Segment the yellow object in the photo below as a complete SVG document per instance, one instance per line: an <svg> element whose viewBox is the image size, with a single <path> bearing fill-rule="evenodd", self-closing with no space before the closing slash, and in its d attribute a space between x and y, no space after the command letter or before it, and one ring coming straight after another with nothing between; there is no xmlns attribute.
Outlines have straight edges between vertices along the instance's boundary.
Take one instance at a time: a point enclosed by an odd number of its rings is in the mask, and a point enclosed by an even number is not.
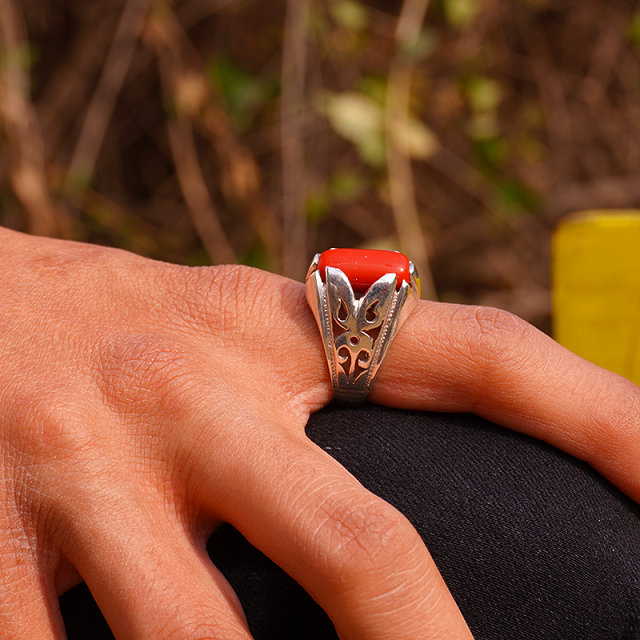
<svg viewBox="0 0 640 640"><path fill-rule="evenodd" d="M572 216L562 223L554 234L552 255L554 337L562 345L584 358L640 384L640 211L588 211Z"/></svg>

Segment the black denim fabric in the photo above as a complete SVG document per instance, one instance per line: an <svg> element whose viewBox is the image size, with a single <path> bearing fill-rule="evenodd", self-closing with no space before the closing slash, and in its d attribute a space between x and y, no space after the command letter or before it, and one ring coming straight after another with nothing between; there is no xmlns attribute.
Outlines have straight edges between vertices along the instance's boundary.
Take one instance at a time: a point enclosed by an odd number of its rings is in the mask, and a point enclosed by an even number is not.
<svg viewBox="0 0 640 640"><path fill-rule="evenodd" d="M503 429L475 416L411 412L368 406L355 409L329 407L311 417L307 430L309 437L351 471L366 487L395 506L409 518L423 538L477 640L640 640L640 508L585 464L537 440ZM256 640L332 640L338 637L325 614L294 581L248 543L231 527L225 524L209 541L210 556L238 593ZM113 637L83 584L60 598L69 640L99 640Z"/></svg>

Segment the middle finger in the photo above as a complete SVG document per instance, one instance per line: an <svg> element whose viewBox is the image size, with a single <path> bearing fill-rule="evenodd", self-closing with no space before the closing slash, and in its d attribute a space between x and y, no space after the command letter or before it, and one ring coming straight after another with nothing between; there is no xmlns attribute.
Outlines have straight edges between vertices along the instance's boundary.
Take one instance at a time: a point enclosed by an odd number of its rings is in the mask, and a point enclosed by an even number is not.
<svg viewBox="0 0 640 640"><path fill-rule="evenodd" d="M296 579L327 612L342 638L387 638L396 640L433 637L454 639L471 638L470 632L421 539L411 524L395 508L366 490L342 466L311 442L269 425L234 429L239 436L233 451L221 452L214 442L191 451L191 481L200 501L216 516L231 523L251 542ZM243 466L241 477L234 473L242 456L250 456L251 464ZM221 470L219 464L221 458L227 460L227 469Z"/></svg>

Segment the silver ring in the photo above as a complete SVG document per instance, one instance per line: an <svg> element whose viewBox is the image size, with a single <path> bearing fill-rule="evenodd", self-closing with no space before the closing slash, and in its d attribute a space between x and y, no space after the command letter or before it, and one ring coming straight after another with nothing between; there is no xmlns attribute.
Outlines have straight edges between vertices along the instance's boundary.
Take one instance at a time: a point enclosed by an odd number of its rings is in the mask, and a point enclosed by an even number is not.
<svg viewBox="0 0 640 640"><path fill-rule="evenodd" d="M396 333L420 298L420 282L415 266L399 252L349 249L331 249L315 256L306 277L306 297L316 319L322 337L336 401L351 405L364 403L370 392L381 364Z"/></svg>

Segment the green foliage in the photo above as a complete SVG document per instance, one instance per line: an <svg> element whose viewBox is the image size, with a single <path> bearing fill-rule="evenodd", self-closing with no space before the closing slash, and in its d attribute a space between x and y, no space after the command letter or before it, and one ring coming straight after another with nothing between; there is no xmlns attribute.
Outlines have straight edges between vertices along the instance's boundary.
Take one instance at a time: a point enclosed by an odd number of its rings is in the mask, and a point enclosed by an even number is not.
<svg viewBox="0 0 640 640"><path fill-rule="evenodd" d="M467 77L462 83L463 94L469 107L470 115L466 126L466 130L470 138L477 146L481 163L493 166L499 164L504 152L498 139L500 135L500 124L498 114L498 108L502 100L502 91L500 86L495 80L479 74L475 74Z"/></svg>
<svg viewBox="0 0 640 640"><path fill-rule="evenodd" d="M29 43L26 43L13 49L0 51L0 69L4 69L11 65L11 66L16 65L24 69L29 69L37 62L38 56L38 52L37 47Z"/></svg>
<svg viewBox="0 0 640 640"><path fill-rule="evenodd" d="M482 113L493 112L498 108L502 99L502 91L500 85L495 80L479 74L468 77L463 83L464 92L470 107L473 111Z"/></svg>
<svg viewBox="0 0 640 640"><path fill-rule="evenodd" d="M507 179L502 179L497 186L496 203L499 208L514 213L537 213L540 208L540 199L538 195L521 182Z"/></svg>
<svg viewBox="0 0 640 640"><path fill-rule="evenodd" d="M322 221L333 205L338 204L349 204L357 201L371 185L364 171L339 171L331 176L325 185L311 191L308 196L305 209L307 219L311 224L316 224Z"/></svg>
<svg viewBox="0 0 640 640"><path fill-rule="evenodd" d="M360 79L357 85L357 92L364 94L380 105L384 104L386 98L387 86L387 80L386 76L367 74Z"/></svg>
<svg viewBox="0 0 640 640"><path fill-rule="evenodd" d="M439 35L437 31L433 29L426 28L421 33L417 40L409 46L404 47L403 53L414 61L418 61L425 60L431 56L436 50L439 43Z"/></svg>
<svg viewBox="0 0 640 640"><path fill-rule="evenodd" d="M329 191L333 199L338 202L346 203L355 201L360 198L369 187L369 182L365 176L363 171L356 171L352 170L339 172L330 177L329 184Z"/></svg>
<svg viewBox="0 0 640 640"><path fill-rule="evenodd" d="M482 172L487 175L491 175L499 173L509 154L509 148L505 140L496 136L479 140L473 142L474 157L477 165Z"/></svg>
<svg viewBox="0 0 640 640"><path fill-rule="evenodd" d="M480 0L443 0L443 12L449 24L456 29L465 29L472 23L477 14L480 9Z"/></svg>
<svg viewBox="0 0 640 640"><path fill-rule="evenodd" d="M217 55L210 60L208 67L209 77L218 88L223 98L227 112L238 132L243 133L250 128L261 108L278 93L278 82L274 80L261 78L246 72L229 59L221 55Z"/></svg>
<svg viewBox="0 0 640 640"><path fill-rule="evenodd" d="M631 43L635 45L640 47L640 12L632 18L628 27L628 36Z"/></svg>
<svg viewBox="0 0 640 640"><path fill-rule="evenodd" d="M308 223L316 224L322 221L329 210L331 203L328 197L328 192L324 189L317 189L315 190L311 190L307 196L305 207L305 213Z"/></svg>
<svg viewBox="0 0 640 640"><path fill-rule="evenodd" d="M370 18L368 9L362 4L354 0L334 0L330 6L330 11L337 23L346 29L353 32L361 32L368 27Z"/></svg>
<svg viewBox="0 0 640 640"><path fill-rule="evenodd" d="M264 247L261 242L254 242L243 256L239 256L239 260L242 264L260 269L267 269L269 265L268 257Z"/></svg>
<svg viewBox="0 0 640 640"><path fill-rule="evenodd" d="M386 160L385 102L386 84L375 78L370 78L360 85L367 91L345 92L341 94L325 92L319 103L319 108L337 134L354 144L362 160L372 167L382 167ZM406 123L399 122L390 128L392 138L399 149L409 157L417 159L428 159L439 149L439 142L433 132L422 122L411 115Z"/></svg>
<svg viewBox="0 0 640 640"><path fill-rule="evenodd" d="M356 92L332 93L326 92L320 101L319 108L326 117L332 127L340 136L354 144L362 160L371 166L381 166L385 160L384 121L383 107L374 99L362 93Z"/></svg>

